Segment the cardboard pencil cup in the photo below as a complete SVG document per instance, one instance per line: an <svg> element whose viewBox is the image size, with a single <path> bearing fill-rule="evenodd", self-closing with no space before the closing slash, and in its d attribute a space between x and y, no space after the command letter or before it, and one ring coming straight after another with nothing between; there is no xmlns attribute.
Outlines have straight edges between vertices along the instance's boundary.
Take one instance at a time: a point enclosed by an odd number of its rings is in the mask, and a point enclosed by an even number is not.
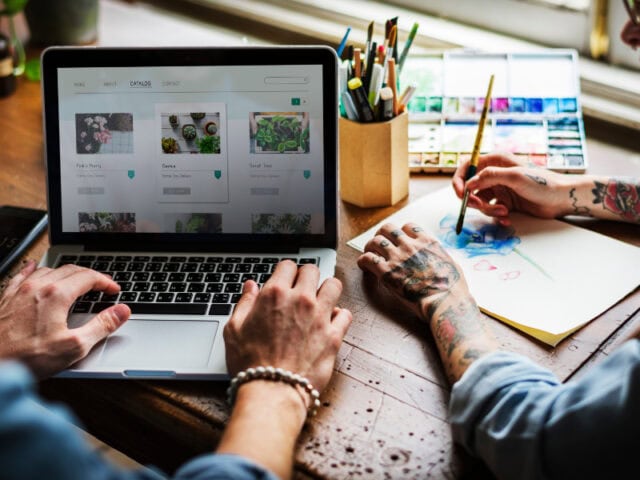
<svg viewBox="0 0 640 480"><path fill-rule="evenodd" d="M409 183L408 142L408 113L403 113L388 121L383 122L361 123L339 117L339 147L340 161L339 174L341 199L361 207L377 207L393 205L408 195Z"/></svg>

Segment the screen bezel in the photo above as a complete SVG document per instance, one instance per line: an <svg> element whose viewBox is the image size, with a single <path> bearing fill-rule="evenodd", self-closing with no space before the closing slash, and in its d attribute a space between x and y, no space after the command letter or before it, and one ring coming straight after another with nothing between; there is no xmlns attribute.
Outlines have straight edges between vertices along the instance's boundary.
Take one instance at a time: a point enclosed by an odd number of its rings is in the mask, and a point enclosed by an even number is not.
<svg viewBox="0 0 640 480"><path fill-rule="evenodd" d="M88 249L130 250L239 251L283 251L308 247L336 248L338 239L337 196L337 121L338 112L337 91L337 56L332 48L321 46L253 47L171 47L149 48L69 47L50 47L43 52L41 60L45 154L47 169L47 194L50 220L49 237L51 245L78 244ZM57 69L62 68L197 66L219 66L224 65L234 66L251 65L320 65L322 69L323 100L324 194L325 230L323 234L206 234L146 233L97 233L63 232L62 227L59 105Z"/></svg>

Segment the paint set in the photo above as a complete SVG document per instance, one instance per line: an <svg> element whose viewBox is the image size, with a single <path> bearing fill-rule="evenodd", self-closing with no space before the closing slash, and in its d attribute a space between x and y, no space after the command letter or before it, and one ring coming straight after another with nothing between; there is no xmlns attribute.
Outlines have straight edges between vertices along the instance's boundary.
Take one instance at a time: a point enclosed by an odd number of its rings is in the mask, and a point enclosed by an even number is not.
<svg viewBox="0 0 640 480"><path fill-rule="evenodd" d="M416 91L406 108L409 113L409 158L410 170L416 172L453 172L459 163L470 158L483 104L487 81L491 74L496 75L481 147L482 154L494 151L510 152L530 163L557 171L571 173L583 173L587 166L586 144L582 115L578 69L578 54L573 50L547 49L539 51L522 53L482 53L456 50L408 57L401 75L402 85L416 85Z"/></svg>

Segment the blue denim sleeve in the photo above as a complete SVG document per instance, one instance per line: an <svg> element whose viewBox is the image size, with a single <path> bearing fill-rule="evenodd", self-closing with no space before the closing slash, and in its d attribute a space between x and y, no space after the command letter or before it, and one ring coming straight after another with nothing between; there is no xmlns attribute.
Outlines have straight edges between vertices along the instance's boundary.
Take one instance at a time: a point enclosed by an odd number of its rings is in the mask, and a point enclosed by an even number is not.
<svg viewBox="0 0 640 480"><path fill-rule="evenodd" d="M57 479L72 480L157 480L168 478L152 469L121 470L104 459L88 447L82 437L71 424L74 419L68 410L59 406L47 405L47 410L39 403L33 388L33 379L27 369L18 363L0 363L0 478L27 480ZM276 476L265 469L239 456L206 454L185 463L175 474L175 479L186 480L224 479L243 480L278 480Z"/></svg>
<svg viewBox="0 0 640 480"><path fill-rule="evenodd" d="M175 480L278 480L278 476L240 456L227 454L213 455L215 454L204 454L188 462L177 471L175 476Z"/></svg>
<svg viewBox="0 0 640 480"><path fill-rule="evenodd" d="M475 362L453 387L450 404L450 420L455 441L462 444L469 452L483 459L493 472L502 479L581 478L627 478L626 472L637 471L636 456L640 450L640 339L627 342L602 362L577 379L563 384L550 372L522 356L503 352L494 353Z"/></svg>
<svg viewBox="0 0 640 480"><path fill-rule="evenodd" d="M25 367L17 363L1 363L0 370L0 478L27 480L33 479L98 480L156 480L165 478L153 471L145 469L129 471L118 469L89 448L82 437L70 423L72 417L66 409L50 406L46 409L38 403L33 390L33 379Z"/></svg>

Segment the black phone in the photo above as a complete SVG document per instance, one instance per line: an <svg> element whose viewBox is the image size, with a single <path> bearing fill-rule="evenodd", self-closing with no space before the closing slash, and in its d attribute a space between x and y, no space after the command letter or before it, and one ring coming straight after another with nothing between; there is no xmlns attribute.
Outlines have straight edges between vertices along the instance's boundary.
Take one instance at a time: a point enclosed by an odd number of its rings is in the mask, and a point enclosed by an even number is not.
<svg viewBox="0 0 640 480"><path fill-rule="evenodd" d="M0 206L0 275L4 275L15 261L20 257L29 245L35 241L38 237L46 228L48 220L47 212L43 210L11 206Z"/></svg>

